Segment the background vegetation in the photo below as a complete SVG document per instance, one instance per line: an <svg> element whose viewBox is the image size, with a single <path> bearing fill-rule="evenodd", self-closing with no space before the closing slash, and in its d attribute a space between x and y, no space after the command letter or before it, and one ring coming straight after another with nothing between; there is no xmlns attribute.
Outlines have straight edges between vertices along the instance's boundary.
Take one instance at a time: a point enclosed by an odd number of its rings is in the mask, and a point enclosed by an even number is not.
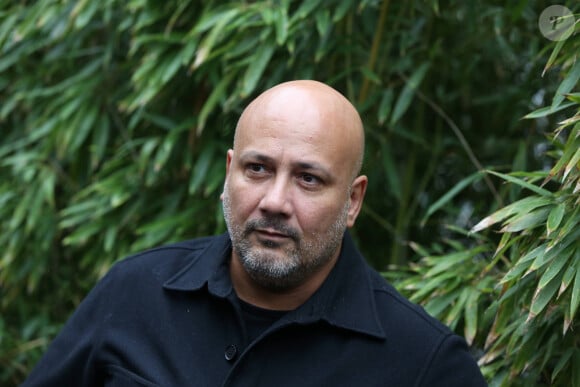
<svg viewBox="0 0 580 387"><path fill-rule="evenodd" d="M231 145L234 126L241 109L259 92L281 81L302 78L318 79L333 85L355 103L364 118L368 142L364 171L371 179L362 215L353 233L368 260L410 297L467 338L491 385L580 385L580 358L577 311L580 295L580 146L578 33L557 44L544 39L537 27L538 16L551 3L539 1L506 2L297 0L243 1L0 0L0 359L0 385L20 383L71 312L113 262L133 252L164 243L224 231L219 198L224 175L225 150ZM566 5L578 14L577 1Z"/></svg>

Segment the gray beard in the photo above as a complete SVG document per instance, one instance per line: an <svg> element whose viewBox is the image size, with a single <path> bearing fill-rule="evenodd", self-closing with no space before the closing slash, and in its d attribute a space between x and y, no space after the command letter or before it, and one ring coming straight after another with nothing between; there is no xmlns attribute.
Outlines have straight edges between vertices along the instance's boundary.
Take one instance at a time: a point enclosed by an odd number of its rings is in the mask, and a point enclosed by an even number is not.
<svg viewBox="0 0 580 387"><path fill-rule="evenodd" d="M349 207L349 201L347 200L341 212L327 232L313 235L312 242L306 242L297 230L285 224L281 217L275 215L249 221L244 227L232 223L231 203L227 186L224 191L223 204L224 216L234 251L238 254L241 264L252 280L261 287L274 292L283 292L294 288L303 283L332 259L340 247L346 226ZM251 233L258 228L270 228L289 236L294 243L283 248L283 257L278 256L280 251L275 254L269 254L268 249L281 248L277 243L270 241L263 242L261 248L253 246L249 238Z"/></svg>

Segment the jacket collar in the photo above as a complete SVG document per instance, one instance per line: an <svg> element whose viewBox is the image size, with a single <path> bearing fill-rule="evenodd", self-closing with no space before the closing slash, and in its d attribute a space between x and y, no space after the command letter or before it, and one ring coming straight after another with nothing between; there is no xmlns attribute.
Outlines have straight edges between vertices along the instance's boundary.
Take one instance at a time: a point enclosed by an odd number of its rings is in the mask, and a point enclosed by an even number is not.
<svg viewBox="0 0 580 387"><path fill-rule="evenodd" d="M369 277L369 271L364 260L356 248L350 235L347 231L343 239L342 250L335 266L320 288L301 306L284 317L283 321L304 324L322 321L334 326L378 338L385 339L385 334L379 320L376 308L373 286ZM207 291L214 296L225 298L234 293L229 274L228 263L231 256L231 241L227 233L211 239L210 243L205 247L201 253L194 253L191 262L176 274L165 282L164 289L176 291L201 291L207 284Z"/></svg>

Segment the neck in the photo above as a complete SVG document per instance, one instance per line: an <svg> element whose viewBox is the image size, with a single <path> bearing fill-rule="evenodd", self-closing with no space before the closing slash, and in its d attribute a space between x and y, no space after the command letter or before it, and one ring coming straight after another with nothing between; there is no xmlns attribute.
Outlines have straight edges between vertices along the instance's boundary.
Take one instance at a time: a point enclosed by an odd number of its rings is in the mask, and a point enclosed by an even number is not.
<svg viewBox="0 0 580 387"><path fill-rule="evenodd" d="M297 308L309 299L320 287L334 266L338 258L338 252L328 263L302 283L295 287L286 290L278 291L273 291L261 286L251 278L242 265L239 258L233 251L230 263L230 274L233 286L239 298L248 303L264 309L289 311Z"/></svg>

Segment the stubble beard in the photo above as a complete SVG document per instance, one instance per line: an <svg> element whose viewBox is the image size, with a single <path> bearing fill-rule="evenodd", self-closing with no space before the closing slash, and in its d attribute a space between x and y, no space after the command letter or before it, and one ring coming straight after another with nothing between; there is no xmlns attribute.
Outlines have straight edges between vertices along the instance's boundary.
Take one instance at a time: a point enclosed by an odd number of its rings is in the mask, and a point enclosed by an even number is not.
<svg viewBox="0 0 580 387"><path fill-rule="evenodd" d="M303 283L332 259L340 248L347 221L349 206L348 199L337 218L326 232L313 234L310 241L306 241L303 236L295 229L287 225L280 216L274 215L248 221L245 225L236 224L233 220L231 200L227 185L224 190L223 205L224 216L234 250L237 254L243 267L253 281L260 286L270 291L281 292L292 289ZM254 245L250 239L251 233L260 228L266 228L275 230L289 237L292 241L284 246L272 241L262 241L258 246Z"/></svg>

